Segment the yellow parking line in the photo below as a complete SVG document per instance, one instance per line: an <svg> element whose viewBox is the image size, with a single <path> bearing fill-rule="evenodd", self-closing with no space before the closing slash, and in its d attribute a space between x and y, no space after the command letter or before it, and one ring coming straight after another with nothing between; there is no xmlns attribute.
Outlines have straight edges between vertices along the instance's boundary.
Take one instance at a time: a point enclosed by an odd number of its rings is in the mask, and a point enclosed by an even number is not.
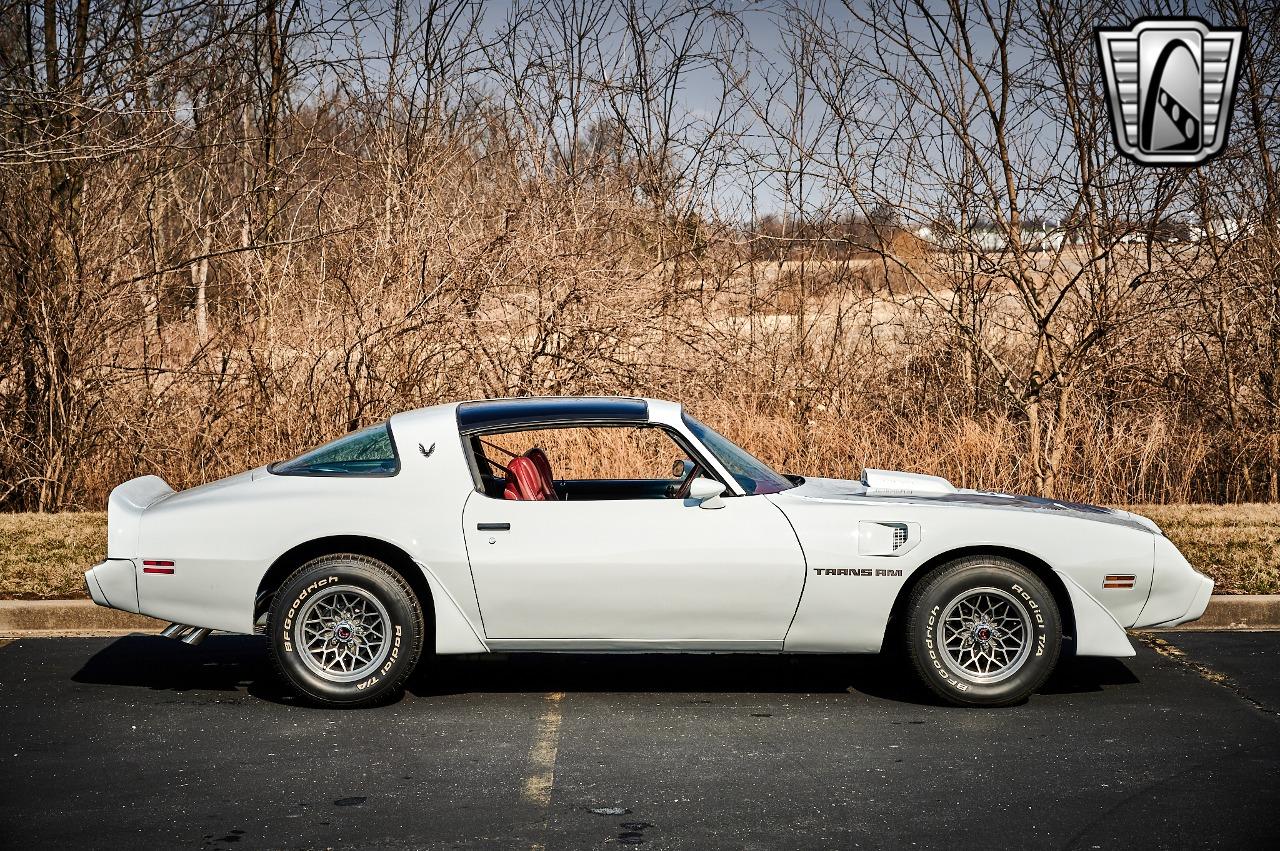
<svg viewBox="0 0 1280 851"><path fill-rule="evenodd" d="M528 767L522 796L528 802L545 808L550 803L561 721L560 702L564 696L562 692L554 692L546 696L547 705L539 721L538 729L528 755Z"/></svg>
<svg viewBox="0 0 1280 851"><path fill-rule="evenodd" d="M538 728L529 752L527 770L522 795L524 800L541 808L542 814L538 838L530 845L530 851L545 851L545 837L548 819L548 809L551 798L561 722L561 703L563 692L554 692L546 695L546 707L539 721Z"/></svg>

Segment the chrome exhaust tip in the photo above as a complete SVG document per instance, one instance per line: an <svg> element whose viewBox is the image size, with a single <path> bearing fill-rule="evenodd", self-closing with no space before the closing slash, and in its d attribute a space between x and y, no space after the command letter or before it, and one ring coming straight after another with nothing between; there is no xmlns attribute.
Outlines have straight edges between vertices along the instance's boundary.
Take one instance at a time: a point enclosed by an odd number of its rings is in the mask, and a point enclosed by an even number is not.
<svg viewBox="0 0 1280 851"><path fill-rule="evenodd" d="M211 630L207 628L201 628L179 623L172 623L159 633L164 638L177 639L190 646L199 645L209 634Z"/></svg>
<svg viewBox="0 0 1280 851"><path fill-rule="evenodd" d="M166 638L177 638L184 632L191 628L187 625L178 623L172 623L159 634Z"/></svg>
<svg viewBox="0 0 1280 851"><path fill-rule="evenodd" d="M207 628L193 628L190 632L182 636L181 641L190 646L195 646L200 644L209 634L211 630Z"/></svg>

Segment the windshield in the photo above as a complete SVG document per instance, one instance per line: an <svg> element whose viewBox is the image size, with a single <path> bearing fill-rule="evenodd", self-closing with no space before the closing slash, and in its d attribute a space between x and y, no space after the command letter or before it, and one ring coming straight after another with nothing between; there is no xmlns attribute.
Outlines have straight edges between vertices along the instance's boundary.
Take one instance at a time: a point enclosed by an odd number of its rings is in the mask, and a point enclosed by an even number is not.
<svg viewBox="0 0 1280 851"><path fill-rule="evenodd" d="M279 475L353 476L393 476L399 471L399 461L388 423L383 423L347 435L288 461L277 462L268 468L270 472Z"/></svg>
<svg viewBox="0 0 1280 851"><path fill-rule="evenodd" d="M685 424L701 442L731 474L747 495L754 495L775 493L792 488L796 485L717 432L686 413L683 417Z"/></svg>

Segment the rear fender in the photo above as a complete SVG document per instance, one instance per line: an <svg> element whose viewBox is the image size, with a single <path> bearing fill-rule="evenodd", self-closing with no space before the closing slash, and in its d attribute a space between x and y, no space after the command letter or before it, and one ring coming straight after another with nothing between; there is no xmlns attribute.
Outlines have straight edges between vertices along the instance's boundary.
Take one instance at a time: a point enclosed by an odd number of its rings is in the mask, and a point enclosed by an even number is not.
<svg viewBox="0 0 1280 851"><path fill-rule="evenodd" d="M159 476L149 475L133 479L118 486L111 493L108 504L108 559L131 559L139 556L139 540L142 515L146 510L174 493L173 489Z"/></svg>

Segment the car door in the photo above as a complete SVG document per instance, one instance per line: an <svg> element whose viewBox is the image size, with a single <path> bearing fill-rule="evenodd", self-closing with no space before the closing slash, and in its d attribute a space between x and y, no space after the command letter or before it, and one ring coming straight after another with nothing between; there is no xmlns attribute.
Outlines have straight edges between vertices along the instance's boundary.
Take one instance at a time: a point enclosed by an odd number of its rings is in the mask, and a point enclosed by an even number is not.
<svg viewBox="0 0 1280 851"><path fill-rule="evenodd" d="M542 646L562 639L582 648L638 646L675 649L779 648L794 615L805 579L804 557L791 526L780 510L762 495L725 498L721 509L704 508L692 499L609 499L573 501L509 501L472 492L463 511L464 534L486 635L495 646Z"/></svg>

